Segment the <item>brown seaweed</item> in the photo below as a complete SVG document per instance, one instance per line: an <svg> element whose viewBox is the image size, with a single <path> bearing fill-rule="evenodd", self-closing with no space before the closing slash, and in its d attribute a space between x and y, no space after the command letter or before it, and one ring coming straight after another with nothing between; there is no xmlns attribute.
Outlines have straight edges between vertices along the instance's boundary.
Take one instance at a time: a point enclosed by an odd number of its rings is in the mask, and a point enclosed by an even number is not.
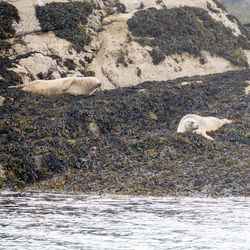
<svg viewBox="0 0 250 250"><path fill-rule="evenodd" d="M145 82L137 86L106 91L97 92L91 97L73 97L66 94L59 97L47 97L1 88L0 95L4 94L10 101L0 108L0 161L6 172L6 177L1 179L2 188L23 188L29 185L73 191L88 192L113 192L121 194L182 195L195 195L193 194L220 196L231 195L249 195L249 108L249 95L245 95L245 89L250 78L250 69L205 76L187 77L164 82ZM209 133L216 141L212 142L198 135L190 133L182 134L176 133L178 122L186 113L192 113L237 119L237 122L225 126L214 132ZM191 83L182 87L182 81ZM2 86L8 83L1 81Z"/></svg>

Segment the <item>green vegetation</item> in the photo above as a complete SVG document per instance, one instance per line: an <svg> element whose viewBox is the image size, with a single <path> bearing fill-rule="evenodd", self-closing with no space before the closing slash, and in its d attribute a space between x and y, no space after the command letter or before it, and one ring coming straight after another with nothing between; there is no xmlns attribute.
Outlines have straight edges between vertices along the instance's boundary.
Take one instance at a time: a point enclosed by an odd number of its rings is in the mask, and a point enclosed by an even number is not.
<svg viewBox="0 0 250 250"><path fill-rule="evenodd" d="M67 141L68 143L75 144L76 142L76 140L72 139L68 139Z"/></svg>
<svg viewBox="0 0 250 250"><path fill-rule="evenodd" d="M159 137L159 140L162 141L167 140L167 138L165 137Z"/></svg>
<svg viewBox="0 0 250 250"><path fill-rule="evenodd" d="M243 167L244 165L244 163L242 162L240 162L234 165L236 167Z"/></svg>
<svg viewBox="0 0 250 250"><path fill-rule="evenodd" d="M0 188L5 185L6 185L6 182L1 180L0 181Z"/></svg>
<svg viewBox="0 0 250 250"><path fill-rule="evenodd" d="M201 50L207 51L214 55L222 57L229 61L234 65L242 67L247 67L249 66L246 59L241 52L241 49L250 49L250 43L245 37L241 36L237 37L233 35L231 30L227 28L221 23L214 20L210 16L205 10L199 8L185 7L180 8L166 9L159 10L152 8L136 12L134 16L126 22L133 36L133 39L143 46L147 45L153 48L150 54L154 64L158 64L165 59L165 56L176 54L181 54L186 52L202 59ZM245 34L246 30L241 30Z"/></svg>
<svg viewBox="0 0 250 250"><path fill-rule="evenodd" d="M33 126L28 125L26 126L25 126L24 130L27 131L33 131L34 130Z"/></svg>

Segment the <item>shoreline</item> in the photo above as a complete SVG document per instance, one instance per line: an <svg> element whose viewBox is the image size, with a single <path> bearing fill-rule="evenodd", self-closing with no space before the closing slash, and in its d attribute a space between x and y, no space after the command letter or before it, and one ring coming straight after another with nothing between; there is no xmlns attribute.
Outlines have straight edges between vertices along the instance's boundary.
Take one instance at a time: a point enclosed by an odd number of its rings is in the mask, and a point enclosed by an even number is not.
<svg viewBox="0 0 250 250"><path fill-rule="evenodd" d="M81 198L86 198L84 197L93 198L97 198L126 199L132 199L136 198L141 199L145 198L160 199L173 199L177 200L190 199L207 199L216 200L220 199L222 200L233 199L248 200L250 197L248 196L209 196L197 194L193 194L192 196L180 195L173 196L167 195L162 195L156 196L147 194L143 195L133 194L129 194L104 193L81 193L80 191L76 192L72 191L68 191L57 189L42 189L36 186L34 187L35 186L31 187L26 187L23 189L11 190L13 189L0 189L0 197L3 193L3 195L9 195L7 194L13 195L32 194L36 195L37 194L49 195L68 196L73 196Z"/></svg>

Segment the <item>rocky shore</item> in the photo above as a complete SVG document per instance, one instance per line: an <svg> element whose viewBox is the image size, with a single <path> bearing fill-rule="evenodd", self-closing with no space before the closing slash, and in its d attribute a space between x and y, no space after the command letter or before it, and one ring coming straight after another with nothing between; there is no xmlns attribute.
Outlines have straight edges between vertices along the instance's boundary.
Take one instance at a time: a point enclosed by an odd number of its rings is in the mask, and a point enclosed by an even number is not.
<svg viewBox="0 0 250 250"><path fill-rule="evenodd" d="M59 97L46 97L9 89L6 81L0 79L0 96L4 94L6 99L0 109L0 188L20 189L31 187L89 193L93 192L100 193L157 195L250 196L249 147L250 138L249 129L249 96L250 70L246 69L205 76L184 77L174 80L155 82L145 82L136 86L96 92L92 97L74 97L66 94ZM181 134L176 133L178 122L187 113L218 116L238 120L234 123L226 125L214 132L208 133L216 140L213 142L193 133Z"/></svg>

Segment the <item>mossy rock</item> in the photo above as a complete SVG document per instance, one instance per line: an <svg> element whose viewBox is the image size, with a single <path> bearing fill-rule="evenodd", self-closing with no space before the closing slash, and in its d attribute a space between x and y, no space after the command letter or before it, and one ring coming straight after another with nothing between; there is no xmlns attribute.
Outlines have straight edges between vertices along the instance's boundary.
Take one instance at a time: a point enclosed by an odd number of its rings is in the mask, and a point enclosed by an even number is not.
<svg viewBox="0 0 250 250"><path fill-rule="evenodd" d="M54 2L44 5L46 6L36 6L36 15L41 25L42 31L46 32L50 31L54 31L55 35L68 41L72 43L77 52L81 51L85 45L89 44L91 40L90 36L86 32L86 27L88 15L92 13L93 9L92 4L85 2L78 2L62 3Z"/></svg>
<svg viewBox="0 0 250 250"><path fill-rule="evenodd" d="M151 54L154 64L158 64L164 60L166 55L181 54L186 52L197 57L202 57L201 51L207 51L214 55L224 58L229 61L234 65L242 67L249 67L247 60L241 52L241 49L250 49L250 44L247 38L243 36L234 36L229 28L225 27L222 23L211 18L207 11L199 8L187 7L180 7L182 8L162 9L158 10L154 8L150 8L146 10L142 10L135 13L133 17L127 21L128 26L135 40L143 46L147 45L153 48ZM242 29L243 34L247 33Z"/></svg>

